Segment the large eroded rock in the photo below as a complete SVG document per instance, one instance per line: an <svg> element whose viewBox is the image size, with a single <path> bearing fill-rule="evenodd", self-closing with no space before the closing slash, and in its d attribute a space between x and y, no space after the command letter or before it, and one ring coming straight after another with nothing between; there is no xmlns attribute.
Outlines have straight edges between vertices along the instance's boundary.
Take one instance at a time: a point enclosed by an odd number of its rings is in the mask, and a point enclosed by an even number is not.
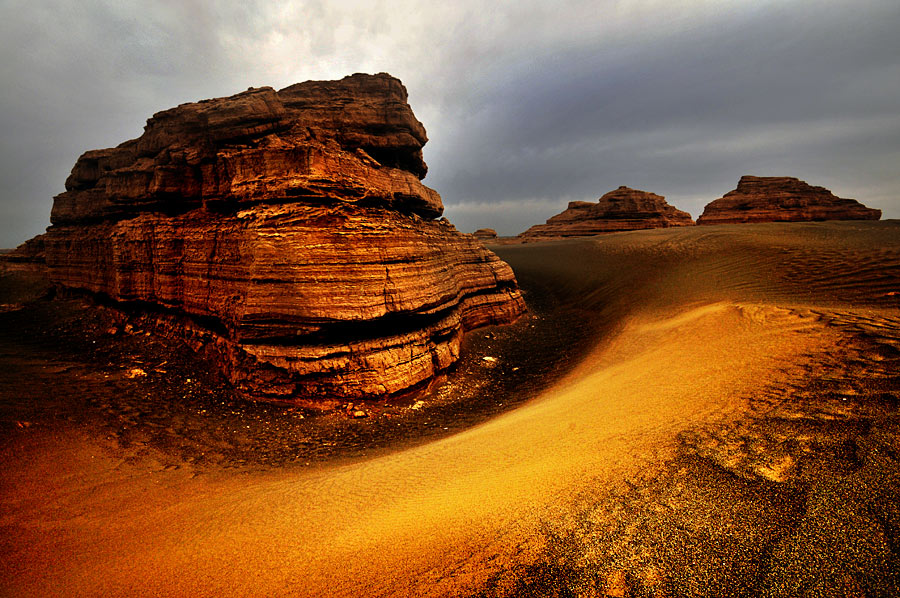
<svg viewBox="0 0 900 598"><path fill-rule="evenodd" d="M721 224L792 221L853 220L879 220L882 211L867 207L855 200L837 197L824 187L812 186L801 180L791 177L761 177L745 175L741 177L737 188L707 205L697 224Z"/></svg>
<svg viewBox="0 0 900 598"><path fill-rule="evenodd" d="M694 225L690 215L669 205L662 196L621 186L619 188L605 194L596 203L579 201L570 202L567 209L561 213L548 219L546 224L535 225L518 236L524 239L555 238L577 236L585 236L611 232Z"/></svg>
<svg viewBox="0 0 900 598"><path fill-rule="evenodd" d="M472 237L458 233L445 219L436 220L443 208L439 195L419 182L427 170L420 153L427 136L407 103L406 88L393 76L356 74L338 81L300 83L275 92L272 88L252 89L234 96L182 105L152 116L142 136L112 149L89 151L78 160L62 194L55 198L50 227L42 240L50 278L58 284L107 296L123 308L152 312L156 330L179 337L217 362L235 386L253 395L314 402L348 398L371 398L403 392L425 383L456 361L465 329L513 321L525 309L511 269Z"/></svg>

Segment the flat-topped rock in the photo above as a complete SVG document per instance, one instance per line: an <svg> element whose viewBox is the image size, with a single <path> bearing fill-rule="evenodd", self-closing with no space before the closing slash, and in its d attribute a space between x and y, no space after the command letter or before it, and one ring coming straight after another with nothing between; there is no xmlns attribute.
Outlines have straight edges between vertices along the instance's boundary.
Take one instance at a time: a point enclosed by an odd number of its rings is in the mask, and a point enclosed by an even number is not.
<svg viewBox="0 0 900 598"><path fill-rule="evenodd" d="M482 228L477 230L472 233L475 237L481 240L489 240L497 238L497 233L495 229L489 228Z"/></svg>
<svg viewBox="0 0 900 598"><path fill-rule="evenodd" d="M706 206L702 215L698 219L697 224L721 224L790 221L855 220L878 220L881 216L881 210L868 208L856 200L837 197L824 187L812 186L801 180L791 177L761 177L745 175L741 177L736 189L713 201Z"/></svg>
<svg viewBox="0 0 900 598"><path fill-rule="evenodd" d="M251 396L309 403L400 394L425 384L457 360L464 331L479 326L512 322L525 309L511 269L470 235L461 234L443 218L440 196L419 181L427 173L421 150L428 137L409 107L405 88L396 78L384 74L302 83L282 89L258 88L229 97L182 105L153 115L141 137L112 148L84 153L66 182L66 192L55 198L51 226L41 241L50 278L57 284L112 298L123 311L154 320L153 331L181 339L216 363L235 386Z"/></svg>
<svg viewBox="0 0 900 598"><path fill-rule="evenodd" d="M648 192L622 186L605 194L596 202L574 201L569 203L565 211L547 220L546 224L536 225L518 236L524 239L551 238L594 235L609 232L624 231L694 225L693 221L688 213L679 210L668 204L663 196Z"/></svg>
<svg viewBox="0 0 900 598"><path fill-rule="evenodd" d="M44 241L45 235L39 235L26 241L11 251L0 255L0 273L9 272L27 272L37 274L45 278L47 273L46 264L46 257Z"/></svg>
<svg viewBox="0 0 900 598"><path fill-rule="evenodd" d="M439 195L419 182L428 170L422 158L422 147L427 140L424 128L409 109L405 87L395 78L385 75L357 75L337 81L314 81L293 85L279 91L266 87L252 89L229 97L186 104L158 113L149 119L142 136L110 149L88 151L80 157L66 182L66 192L55 198L50 222L58 224L125 218L147 211L178 214L200 207L231 211L261 202L306 200L322 204L337 201L385 207L430 218L439 216L444 211Z"/></svg>

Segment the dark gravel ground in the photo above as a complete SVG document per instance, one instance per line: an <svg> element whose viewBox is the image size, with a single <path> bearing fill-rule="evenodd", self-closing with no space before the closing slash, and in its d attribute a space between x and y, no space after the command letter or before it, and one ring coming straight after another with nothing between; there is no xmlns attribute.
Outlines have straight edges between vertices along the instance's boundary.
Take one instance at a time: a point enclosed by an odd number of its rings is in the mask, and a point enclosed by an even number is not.
<svg viewBox="0 0 900 598"><path fill-rule="evenodd" d="M544 549L531 563L496 574L479 596L792 597L900 597L900 324L898 318L822 312L823 316L848 334L844 347L807 365L806 380L790 385L769 384L750 399L751 411L728 427L696 430L682 436L676 457L659 470L649 471L639 479L628 480L621 492L588 497L570 522L547 522Z"/></svg>
<svg viewBox="0 0 900 598"><path fill-rule="evenodd" d="M293 464L304 466L330 460L360 458L437 438L476 425L537 395L576 362L594 337L575 312L559 308L553 297L536 287L528 296L532 310L512 326L484 328L467 334L459 364L443 378L416 396L350 405L329 414L285 405L249 401L237 395L210 365L176 342L152 336L111 309L100 307L86 296L54 297L52 290L25 276L6 275L0 281L0 372L0 445L15 443L17 435L34 433L36 427L92 427L135 460L154 449L175 468L183 463L227 467L281 467ZM353 412L364 410L368 417L354 418ZM548 351L533 351L534 346L546 347Z"/></svg>
<svg viewBox="0 0 900 598"><path fill-rule="evenodd" d="M885 259L859 260L860 277L875 277L857 288L827 275L836 268L807 262L831 256L814 247L808 257L791 249L782 267L798 262L797 271L774 272L794 285L781 292L787 302L806 290L853 299L858 309L823 308L819 314L846 339L839 351L812 359L806 379L788 384L762 384L746 415L724 427L697 429L682 436L676 456L610 492L606 487L572 499L581 506L565 518L546 522L542 549L492 576L479 596L866 596L900 596L900 321L896 314L896 270L885 270ZM620 314L602 311L615 294L641 293L656 274L681 264L666 251L656 263L639 252L631 264L627 253L612 265L629 286L609 286L574 275L552 283L544 273L571 266L565 243L543 251L546 262L529 271L526 250L514 246L499 253L514 266L532 312L512 327L478 330L467 337L462 360L447 378L419 397L361 405L368 418L350 417L360 405L326 414L240 399L209 367L183 348L126 327L110 311L98 310L84 297L48 298L42 285L13 276L0 279L0 432L0 457L12 452L29 436L43 430L84 429L107 440L118 453L137 463L151 453L174 467L262 470L363 458L447 435L482 422L533 397L572 367L596 339L609 332ZM693 288L716 288L727 269L715 269ZM566 293L593 311L580 313ZM866 304L859 300L874 287L879 292ZM686 230L671 236L675 239L700 233ZM796 227L826 233L832 228ZM834 260L845 259L839 246Z"/></svg>

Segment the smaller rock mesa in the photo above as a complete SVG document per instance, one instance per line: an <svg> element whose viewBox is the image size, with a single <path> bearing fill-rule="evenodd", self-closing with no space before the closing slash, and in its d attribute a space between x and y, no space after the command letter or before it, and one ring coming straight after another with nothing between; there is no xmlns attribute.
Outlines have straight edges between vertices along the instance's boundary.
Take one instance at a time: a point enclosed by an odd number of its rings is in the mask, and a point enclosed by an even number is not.
<svg viewBox="0 0 900 598"><path fill-rule="evenodd" d="M15 272L21 272L34 274L43 277L47 275L44 235L39 235L26 241L13 250L0 256L0 274Z"/></svg>
<svg viewBox="0 0 900 598"><path fill-rule="evenodd" d="M570 202L567 209L561 213L548 219L546 224L535 225L518 236L524 239L552 238L595 235L602 233L694 225L693 221L688 213L677 209L666 202L664 197L656 194L620 186L619 188L604 195L595 203L579 201Z"/></svg>
<svg viewBox="0 0 900 598"><path fill-rule="evenodd" d="M867 207L855 200L837 197L824 187L812 186L801 180L791 177L761 177L745 175L741 177L736 189L713 201L706 206L702 215L698 218L697 225L772 222L843 220L879 220L882 211Z"/></svg>
<svg viewBox="0 0 900 598"><path fill-rule="evenodd" d="M474 237L480 240L489 240L497 238L497 234L496 230L489 228L482 228L477 230L472 233Z"/></svg>

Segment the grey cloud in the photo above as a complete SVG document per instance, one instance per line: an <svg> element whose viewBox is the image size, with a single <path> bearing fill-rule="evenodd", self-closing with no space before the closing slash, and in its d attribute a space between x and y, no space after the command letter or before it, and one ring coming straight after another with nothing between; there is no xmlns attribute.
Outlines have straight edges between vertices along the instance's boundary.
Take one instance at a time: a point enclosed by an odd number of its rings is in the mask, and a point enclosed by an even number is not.
<svg viewBox="0 0 900 598"><path fill-rule="evenodd" d="M896 174L900 147L900 6L895 1L698 3L680 6L649 0L485 5L473 1L431 6L405 0L377 3L166 2L4 2L0 22L0 128L0 246L15 245L46 227L51 202L80 152L116 144L138 134L151 113L185 102L234 93L251 85L282 86L309 78L334 78L357 71L388 71L402 79L431 140L424 152L431 172L425 182L442 193L449 217L464 231L487 225L511 235L547 218L573 199L593 199L622 183L665 195L672 203L697 215L705 203L732 189L741 173L795 175L885 210L885 217L900 217L900 175Z"/></svg>
<svg viewBox="0 0 900 598"><path fill-rule="evenodd" d="M570 49L567 53L537 58L539 64L512 65L513 73L483 96L484 109L475 111L439 158L454 167L440 170L430 180L443 194L452 218L454 207L487 201L566 196L590 200L623 183L687 201L681 207L698 215L704 204L733 188L740 174L785 174L805 177L818 184L868 185L873 177L884 189L870 202L891 217L900 216L898 200L886 201L888 188L896 192L900 181L883 157L897 154L900 138L900 113L896 100L900 95L900 48L895 33L900 17L900 6L885 4L870 13L847 10L812 16L799 10L756 15L713 29L695 29L691 35L642 40L639 48L614 48L599 54L589 45ZM484 214L486 224L504 230L504 209L494 215ZM477 139L465 134L477 130Z"/></svg>

